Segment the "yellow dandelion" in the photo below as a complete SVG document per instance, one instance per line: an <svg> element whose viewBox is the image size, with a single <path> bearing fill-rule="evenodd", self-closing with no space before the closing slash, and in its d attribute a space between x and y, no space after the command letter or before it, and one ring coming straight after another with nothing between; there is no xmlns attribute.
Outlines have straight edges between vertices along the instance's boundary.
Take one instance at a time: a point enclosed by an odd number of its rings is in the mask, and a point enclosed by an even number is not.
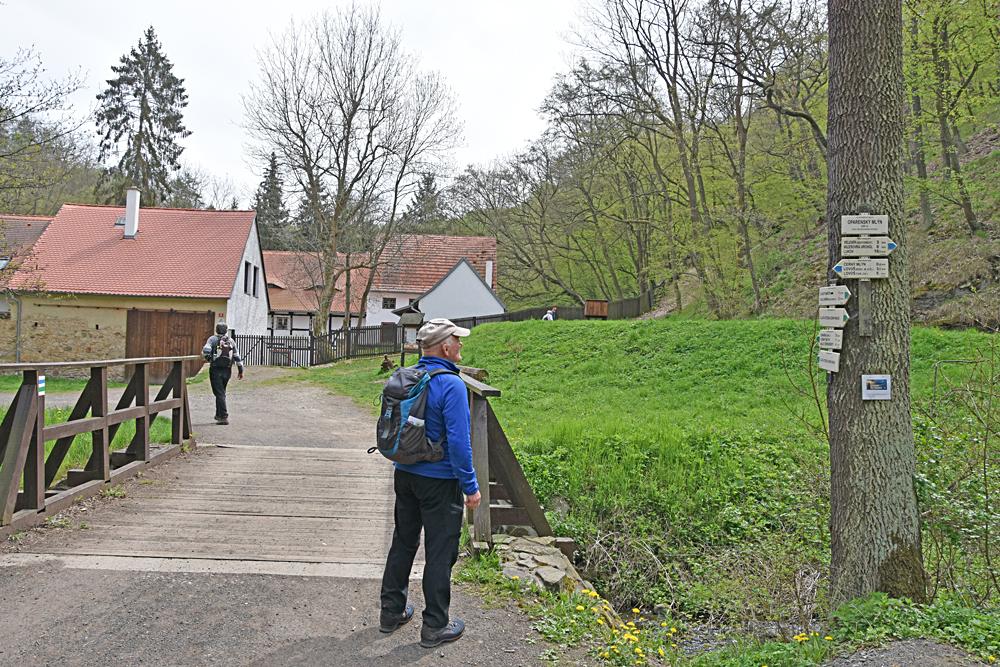
<svg viewBox="0 0 1000 667"><path fill-rule="evenodd" d="M596 613L600 613L599 607L593 606L590 608L592 612Z"/></svg>
<svg viewBox="0 0 1000 667"><path fill-rule="evenodd" d="M659 656L664 657L665 657L665 652L663 648L662 647L658 649L658 652Z"/></svg>
<svg viewBox="0 0 1000 667"><path fill-rule="evenodd" d="M988 662L991 663L991 664L996 662L996 657L992 655L988 656Z"/></svg>
<svg viewBox="0 0 1000 667"><path fill-rule="evenodd" d="M513 580L518 580L521 578L517 575L512 575L511 578Z"/></svg>
<svg viewBox="0 0 1000 667"><path fill-rule="evenodd" d="M585 610L585 608L581 605L577 605L576 607L576 611L580 611L581 612Z"/></svg>
<svg viewBox="0 0 1000 667"><path fill-rule="evenodd" d="M671 647L673 648L677 648L677 644L675 643L671 643Z"/></svg>
<svg viewBox="0 0 1000 667"><path fill-rule="evenodd" d="M833 641L834 638L832 636L828 635L827 634L824 638L824 640L829 641Z"/></svg>
<svg viewBox="0 0 1000 667"><path fill-rule="evenodd" d="M664 628L666 628L668 624L665 622L661 622L660 626Z"/></svg>
<svg viewBox="0 0 1000 667"><path fill-rule="evenodd" d="M676 627L671 627L670 630L671 633L676 633L677 631Z"/></svg>
<svg viewBox="0 0 1000 667"><path fill-rule="evenodd" d="M634 652L638 655L642 655L643 653L643 649L640 647L636 647L634 650Z"/></svg>
<svg viewBox="0 0 1000 667"><path fill-rule="evenodd" d="M633 614L639 614L640 612L641 611L637 608L634 608L631 610Z"/></svg>
<svg viewBox="0 0 1000 667"><path fill-rule="evenodd" d="M602 658L606 658L605 659L610 657L610 653L606 651L600 654Z"/></svg>
<svg viewBox="0 0 1000 667"><path fill-rule="evenodd" d="M598 618L597 621L597 623L603 625L604 623L604 619L602 618Z"/></svg>

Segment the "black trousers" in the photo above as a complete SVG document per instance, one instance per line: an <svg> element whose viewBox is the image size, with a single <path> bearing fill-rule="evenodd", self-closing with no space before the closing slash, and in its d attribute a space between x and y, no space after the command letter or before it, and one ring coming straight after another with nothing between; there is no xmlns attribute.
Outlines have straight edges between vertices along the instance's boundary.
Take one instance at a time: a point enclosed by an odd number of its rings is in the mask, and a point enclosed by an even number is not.
<svg viewBox="0 0 1000 667"><path fill-rule="evenodd" d="M449 623L451 571L457 559L464 505L464 499L458 480L424 477L396 469L394 474L395 504L395 529L383 576L381 594L381 610L388 614L400 614L404 610L408 594L409 575L418 548L421 528L424 532L425 566L422 581L425 604L423 624L438 630Z"/></svg>
<svg viewBox="0 0 1000 667"><path fill-rule="evenodd" d="M224 368L210 367L209 372L210 382L216 405L215 414L216 419L228 418L228 413L226 401L226 389L232 373L232 367Z"/></svg>

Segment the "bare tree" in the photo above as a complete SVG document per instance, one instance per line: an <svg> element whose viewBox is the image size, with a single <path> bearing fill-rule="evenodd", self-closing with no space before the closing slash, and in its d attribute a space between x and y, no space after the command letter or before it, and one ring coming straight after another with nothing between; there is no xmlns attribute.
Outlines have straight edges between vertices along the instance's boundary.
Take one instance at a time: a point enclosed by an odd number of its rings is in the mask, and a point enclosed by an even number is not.
<svg viewBox="0 0 1000 667"><path fill-rule="evenodd" d="M247 123L262 156L275 152L280 168L296 187L312 221L310 241L319 260L323 288L317 305L321 314L329 311L340 275L350 268L338 254L340 239L346 226L366 219L364 213L375 211L379 217L375 226L383 242L372 243L368 263L376 262L398 219L401 207L422 173L432 169L455 141L458 131L451 96L438 77L418 71L412 58L402 49L399 32L384 23L378 10L352 6L340 12L321 14L303 25L292 25L260 55L260 77L244 100ZM327 331L327 317L315 318L312 333L320 335Z"/></svg>

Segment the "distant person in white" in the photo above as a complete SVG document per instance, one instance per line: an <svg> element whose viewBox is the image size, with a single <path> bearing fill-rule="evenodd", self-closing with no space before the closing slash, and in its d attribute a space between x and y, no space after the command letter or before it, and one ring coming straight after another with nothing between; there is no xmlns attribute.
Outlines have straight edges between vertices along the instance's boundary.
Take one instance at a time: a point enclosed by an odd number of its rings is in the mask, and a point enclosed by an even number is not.
<svg viewBox="0 0 1000 667"><path fill-rule="evenodd" d="M545 314L542 318L542 320L552 321L557 319L557 306L552 306Z"/></svg>

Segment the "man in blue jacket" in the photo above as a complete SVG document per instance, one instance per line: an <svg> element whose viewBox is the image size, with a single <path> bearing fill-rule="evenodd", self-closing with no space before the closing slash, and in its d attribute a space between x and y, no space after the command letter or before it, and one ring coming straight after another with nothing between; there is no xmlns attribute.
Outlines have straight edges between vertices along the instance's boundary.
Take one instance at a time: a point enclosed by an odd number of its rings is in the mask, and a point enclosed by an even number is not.
<svg viewBox="0 0 1000 667"><path fill-rule="evenodd" d="M381 598L380 630L388 634L412 619L415 607L407 601L409 576L423 528L426 560L422 582L425 603L420 645L429 648L458 639L464 631L464 621L449 618L451 571L457 559L464 506L475 510L481 498L473 464L470 436L470 413L467 390L455 364L461 360L462 338L471 332L445 319L432 319L421 327L416 336L423 353L419 365L431 370L441 368L452 372L435 375L429 383L425 416L426 435L432 441L441 443L445 456L439 461L404 465L396 462L394 471L395 509L395 529L383 576Z"/></svg>

